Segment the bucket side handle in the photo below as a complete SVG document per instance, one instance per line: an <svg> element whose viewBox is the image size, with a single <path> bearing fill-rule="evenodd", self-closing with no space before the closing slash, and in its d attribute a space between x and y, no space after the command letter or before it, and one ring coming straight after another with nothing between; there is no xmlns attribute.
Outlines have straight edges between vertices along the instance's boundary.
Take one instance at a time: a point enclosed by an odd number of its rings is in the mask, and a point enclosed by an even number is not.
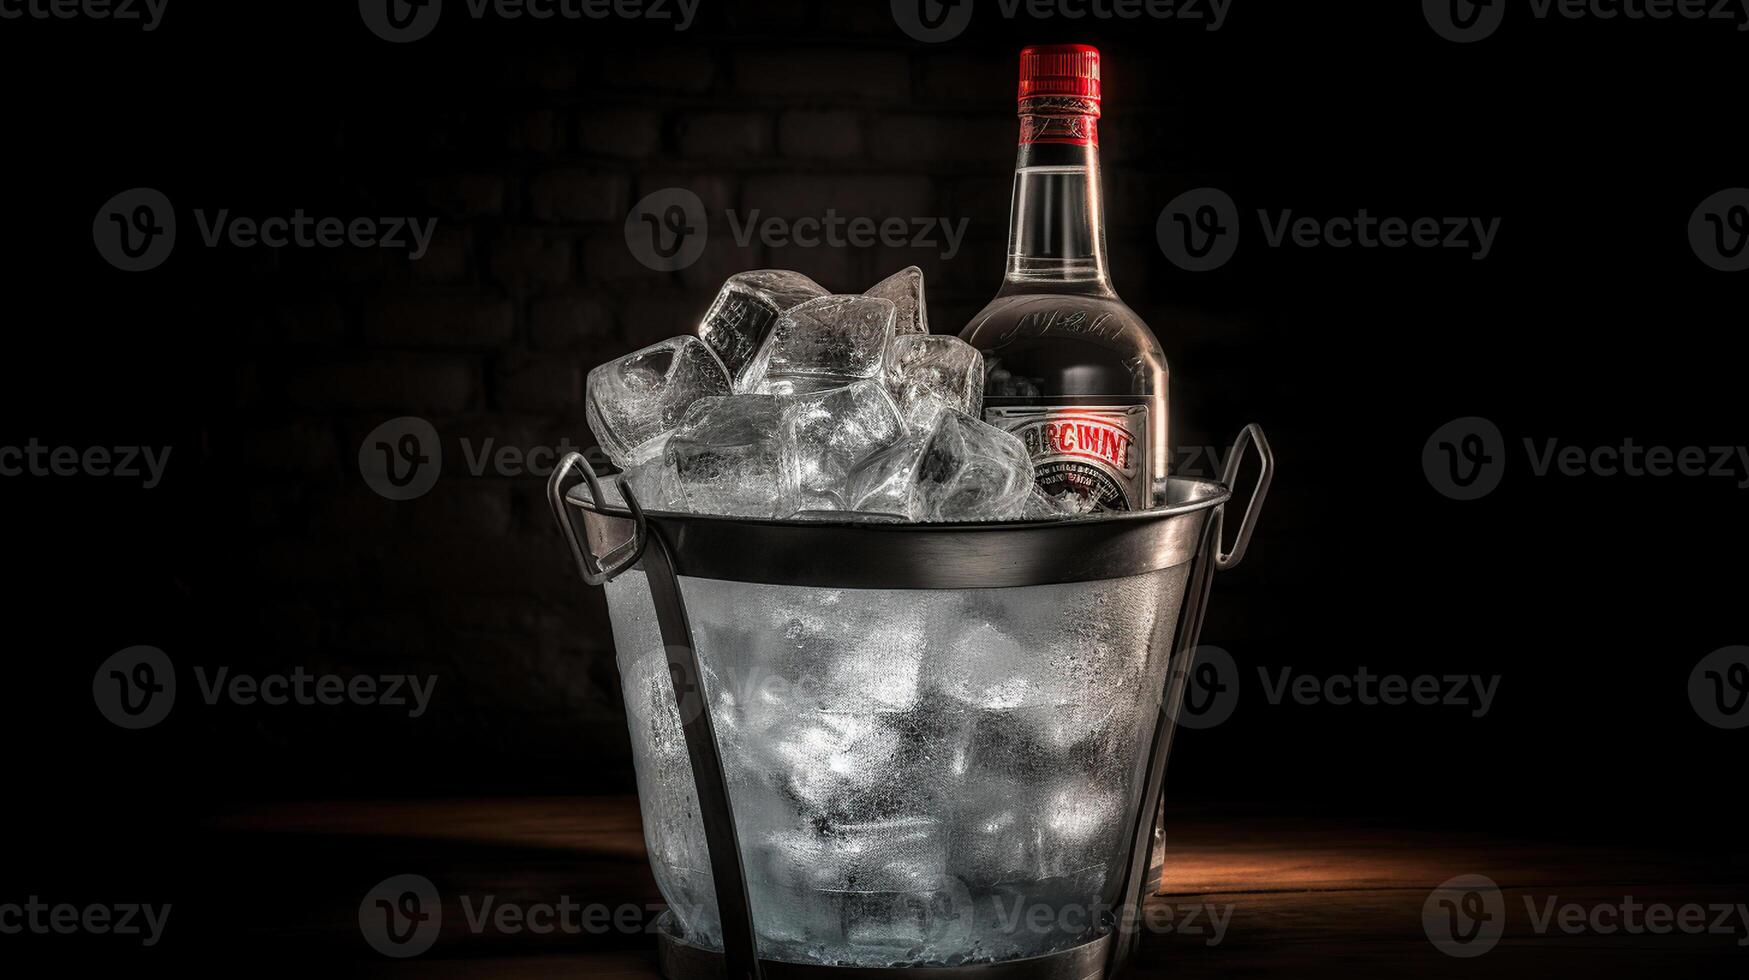
<svg viewBox="0 0 1749 980"><path fill-rule="evenodd" d="M623 476L616 481L634 522L633 538L604 556L595 556L567 509L567 495L578 476L588 485L592 500L598 509L606 509L599 478L585 457L574 451L568 453L560 460L548 482L547 493L549 504L585 582L592 586L600 586L616 577L640 559L646 547L648 530L644 512Z"/></svg>
<svg viewBox="0 0 1749 980"><path fill-rule="evenodd" d="M1218 506L1203 529L1188 576L1172 637L1167 679L1148 763L1140 807L1132 835L1130 864L1119 893L1139 911L1148 896L1148 871L1156 839L1165 837L1165 775L1190 668L1194 665L1215 572L1237 566L1247 550L1264 499L1274 475L1274 455L1260 426L1254 423L1242 430L1229 454L1221 482L1231 492L1249 447L1254 445L1260 459L1260 472L1230 551L1225 548L1223 530L1226 503ZM1139 946L1141 935L1134 922L1118 922L1116 928L1116 944L1104 978L1113 980L1121 974Z"/></svg>
<svg viewBox="0 0 1749 980"><path fill-rule="evenodd" d="M1221 482L1230 490L1234 489L1248 447L1254 446L1260 461L1259 473L1230 550L1226 547L1224 534L1220 531L1216 533L1214 562L1217 569L1224 571L1239 565L1247 551L1268 490L1273 480L1275 465L1273 452L1260 425L1251 422L1242 430L1229 453ZM1217 528L1223 527L1225 520L1225 504L1216 513Z"/></svg>

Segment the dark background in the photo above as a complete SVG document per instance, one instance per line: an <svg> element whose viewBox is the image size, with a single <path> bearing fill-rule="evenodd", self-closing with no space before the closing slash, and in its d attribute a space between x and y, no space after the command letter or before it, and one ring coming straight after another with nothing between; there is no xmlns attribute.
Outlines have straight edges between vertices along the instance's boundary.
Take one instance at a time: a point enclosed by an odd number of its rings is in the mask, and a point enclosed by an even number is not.
<svg viewBox="0 0 1749 980"><path fill-rule="evenodd" d="M186 837L201 818L263 801L627 791L632 779L604 603L572 570L534 475L471 475L461 446L586 444L581 379L598 362L690 328L727 274L775 265L852 293L913 262L926 270L934 331L956 332L1000 283L1013 150L1015 53L1023 42L1090 41L1105 51L1104 155L1115 285L1158 334L1172 366L1175 442L1223 446L1249 420L1268 430L1281 468L1249 560L1219 580L1203 639L1233 653L1249 685L1230 723L1181 736L1168 789L1176 803L1545 837L1740 851L1739 774L1745 736L1706 725L1687 701L1687 676L1705 654L1743 641L1745 494L1728 478L1532 477L1521 440L1680 446L1742 444L1742 276L1709 270L1690 249L1685 226L1702 198L1744 183L1740 96L1745 36L1723 23L1513 20L1480 44L1454 45L1431 31L1418 5L1235 4L1219 32L1182 22L1014 21L983 11L957 40L921 45L897 30L885 3L705 2L690 31L633 21L475 23L457 0L429 39L392 46L365 30L352 3L172 4L156 33L88 21L0 21L8 198L0 445L174 445L166 481L5 477L8 566L6 847L14 888L198 880L226 860ZM434 708L420 720L369 707L249 708L200 704L191 667L437 675ZM265 216L439 216L439 234L422 262L378 251L204 248L193 209ZM847 215L968 218L963 251L736 248L721 209L801 217L830 206ZM1255 211L1350 217L1361 207L1376 215L1501 217L1495 251L1266 248ZM1301 672L1501 675L1494 708L1267 705L1255 667ZM674 275L649 272L627 252L621 223L637 198L670 185L695 189L716 217L704 259ZM165 649L183 685L170 720L144 733L115 729L92 706L91 676L104 657L138 643ZM1155 217L1177 193L1210 184L1233 195L1247 226L1235 259L1212 274L1180 272L1155 243ZM385 501L361 481L356 458L365 432L403 414L427 418L444 437L445 478L416 502ZM91 219L110 196L137 185L163 190L179 212L177 251L154 272L117 272L93 248ZM1498 424L1511 460L1499 490L1477 502L1447 500L1422 473L1423 449L1435 428L1473 414Z"/></svg>

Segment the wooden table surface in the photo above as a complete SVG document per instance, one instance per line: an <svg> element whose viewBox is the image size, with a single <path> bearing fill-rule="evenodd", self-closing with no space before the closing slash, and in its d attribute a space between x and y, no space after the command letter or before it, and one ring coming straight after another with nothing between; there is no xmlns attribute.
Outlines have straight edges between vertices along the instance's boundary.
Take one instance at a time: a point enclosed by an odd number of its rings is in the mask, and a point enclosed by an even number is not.
<svg viewBox="0 0 1749 980"><path fill-rule="evenodd" d="M1208 808L1179 816L1173 824L1164 894L1151 899L1150 917L1159 927L1147 934L1132 975L1183 978L1299 975L1485 977L1548 976L1743 975L1749 962L1749 872L1744 861L1373 827L1357 828L1327 821L1237 819ZM660 901L646 867L635 799L605 798L299 804L234 813L214 821L207 831L269 886L244 925L208 909L205 926L237 939L239 951L263 947L321 954L336 973L450 978L654 978L653 940L644 933L509 935L471 929L457 896L525 904L571 900L644 909ZM378 880L406 872L430 877L444 897L443 931L433 949L414 959L390 960L367 949L358 930L358 902ZM1493 949L1476 958L1451 957L1430 942L1422 913L1434 887L1458 875L1483 875L1498 884L1504 903L1503 932ZM1547 909L1573 908L1606 929L1616 921L1606 910L1630 901L1639 905L1706 906L1707 933L1562 930L1559 917L1539 927Z"/></svg>

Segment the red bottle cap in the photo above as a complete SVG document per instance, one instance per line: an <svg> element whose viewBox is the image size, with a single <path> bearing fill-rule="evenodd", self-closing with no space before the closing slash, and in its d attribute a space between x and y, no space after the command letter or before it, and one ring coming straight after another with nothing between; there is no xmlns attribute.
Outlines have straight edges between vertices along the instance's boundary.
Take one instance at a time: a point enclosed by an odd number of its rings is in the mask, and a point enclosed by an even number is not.
<svg viewBox="0 0 1749 980"><path fill-rule="evenodd" d="M1100 54L1094 46L1082 44L1027 45L1021 52L1018 97L1020 101L1038 97L1070 97L1099 101L1101 97Z"/></svg>

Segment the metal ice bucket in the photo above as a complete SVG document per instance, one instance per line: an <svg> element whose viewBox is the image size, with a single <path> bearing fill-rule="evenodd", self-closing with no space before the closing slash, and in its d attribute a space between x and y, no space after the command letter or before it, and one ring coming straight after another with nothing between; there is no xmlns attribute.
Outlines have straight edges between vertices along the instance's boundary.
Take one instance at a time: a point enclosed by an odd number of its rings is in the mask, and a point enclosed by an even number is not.
<svg viewBox="0 0 1749 980"><path fill-rule="evenodd" d="M1065 978L1113 977L1135 948L1139 908L1157 835L1166 757L1213 575L1242 559L1273 472L1273 454L1255 424L1240 434L1221 482L1172 478L1165 507L1090 519L970 524L899 524L735 519L644 511L622 479L616 502L581 455L567 455L549 481L549 501L587 582L607 589L652 868L669 908L660 925L660 963L669 980L697 977ZM1223 545L1223 513L1248 445L1257 448L1261 471L1230 550Z"/></svg>

